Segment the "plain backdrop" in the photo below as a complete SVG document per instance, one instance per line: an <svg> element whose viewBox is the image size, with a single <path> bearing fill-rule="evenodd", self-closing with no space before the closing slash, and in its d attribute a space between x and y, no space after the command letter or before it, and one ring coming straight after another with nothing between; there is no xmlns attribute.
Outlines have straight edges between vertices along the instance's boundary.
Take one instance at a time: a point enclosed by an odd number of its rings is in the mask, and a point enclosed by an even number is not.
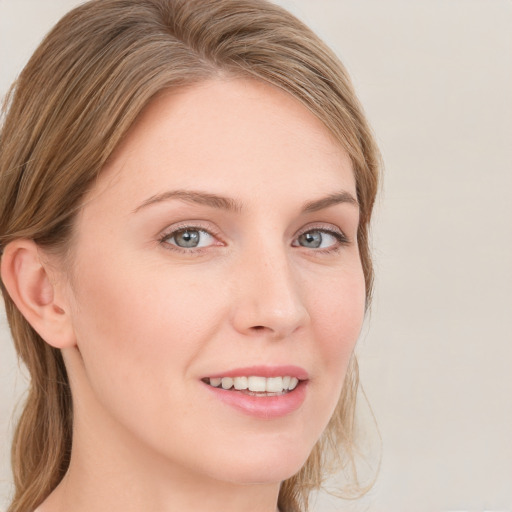
<svg viewBox="0 0 512 512"><path fill-rule="evenodd" d="M380 474L374 489L361 501L347 504L321 494L314 509L320 512L339 510L388 512L475 511L512 511L512 9L510 0L281 0L284 5L314 28L336 51L351 74L379 142L385 162L385 176L372 233L377 275L375 301L358 347L363 383L378 423L383 442ZM45 33L65 12L80 2L73 0L0 0L0 93L2 97ZM11 490L8 455L14 409L25 389L23 371L19 369L4 316L0 316L0 508L4 508Z"/></svg>

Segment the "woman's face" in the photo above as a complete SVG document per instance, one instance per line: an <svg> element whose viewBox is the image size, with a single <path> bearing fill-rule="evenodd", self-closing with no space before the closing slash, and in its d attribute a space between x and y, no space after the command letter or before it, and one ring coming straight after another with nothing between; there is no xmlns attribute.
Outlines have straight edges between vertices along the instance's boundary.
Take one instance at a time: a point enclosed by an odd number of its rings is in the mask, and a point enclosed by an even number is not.
<svg viewBox="0 0 512 512"><path fill-rule="evenodd" d="M359 217L352 163L323 126L307 109L282 91L256 81L235 79L213 81L155 98L140 117L89 194L77 222L67 293L76 343L81 355L80 371L70 367L77 421L85 423L101 437L121 438L149 456L195 474L235 482L276 482L289 477L300 469L327 424L338 401L348 363L361 327L365 303L364 280L356 238ZM86 420L89 414L99 415L96 421Z"/></svg>

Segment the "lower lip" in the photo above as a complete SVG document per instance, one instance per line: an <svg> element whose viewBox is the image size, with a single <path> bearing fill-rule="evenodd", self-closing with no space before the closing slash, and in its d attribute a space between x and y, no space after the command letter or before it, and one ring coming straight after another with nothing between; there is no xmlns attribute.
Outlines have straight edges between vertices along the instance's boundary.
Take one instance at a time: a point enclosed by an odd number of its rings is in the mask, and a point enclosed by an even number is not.
<svg viewBox="0 0 512 512"><path fill-rule="evenodd" d="M305 399L306 395L307 381L300 381L295 389L283 395L269 396L257 396L245 394L237 390L230 391L204 384L213 395L223 402L230 406L247 415L262 419L271 419L283 417L297 410L301 406Z"/></svg>

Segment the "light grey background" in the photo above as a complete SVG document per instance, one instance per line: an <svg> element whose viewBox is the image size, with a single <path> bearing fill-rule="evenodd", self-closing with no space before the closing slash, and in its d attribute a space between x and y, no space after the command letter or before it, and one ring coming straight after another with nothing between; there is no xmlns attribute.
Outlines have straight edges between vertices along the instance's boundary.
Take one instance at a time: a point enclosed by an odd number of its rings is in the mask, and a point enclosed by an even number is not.
<svg viewBox="0 0 512 512"><path fill-rule="evenodd" d="M341 503L321 495L316 511L346 510L392 512L512 510L512 92L512 1L503 0L283 0L279 1L312 26L333 47L349 69L378 138L386 164L384 189L378 205L374 233L377 278L374 308L359 345L362 380L376 416L383 440L383 459L379 478L373 491L357 504ZM5 92L46 31L78 1L70 0L0 0L0 96ZM6 502L11 488L8 466L8 450L13 408L25 385L17 365L4 317L0 319L0 505Z"/></svg>

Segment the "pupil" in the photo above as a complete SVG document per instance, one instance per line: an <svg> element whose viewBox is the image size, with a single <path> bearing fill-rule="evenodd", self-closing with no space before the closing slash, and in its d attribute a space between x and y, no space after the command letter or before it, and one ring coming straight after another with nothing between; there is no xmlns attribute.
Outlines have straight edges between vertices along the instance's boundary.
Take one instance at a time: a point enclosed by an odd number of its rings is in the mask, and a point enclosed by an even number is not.
<svg viewBox="0 0 512 512"><path fill-rule="evenodd" d="M175 237L176 244L181 247L196 247L199 242L199 232L197 231L185 230L178 233Z"/></svg>
<svg viewBox="0 0 512 512"><path fill-rule="evenodd" d="M318 231L313 231L315 232L310 232L302 234L299 238L302 245L313 248L317 248L321 245L322 241L322 234Z"/></svg>

